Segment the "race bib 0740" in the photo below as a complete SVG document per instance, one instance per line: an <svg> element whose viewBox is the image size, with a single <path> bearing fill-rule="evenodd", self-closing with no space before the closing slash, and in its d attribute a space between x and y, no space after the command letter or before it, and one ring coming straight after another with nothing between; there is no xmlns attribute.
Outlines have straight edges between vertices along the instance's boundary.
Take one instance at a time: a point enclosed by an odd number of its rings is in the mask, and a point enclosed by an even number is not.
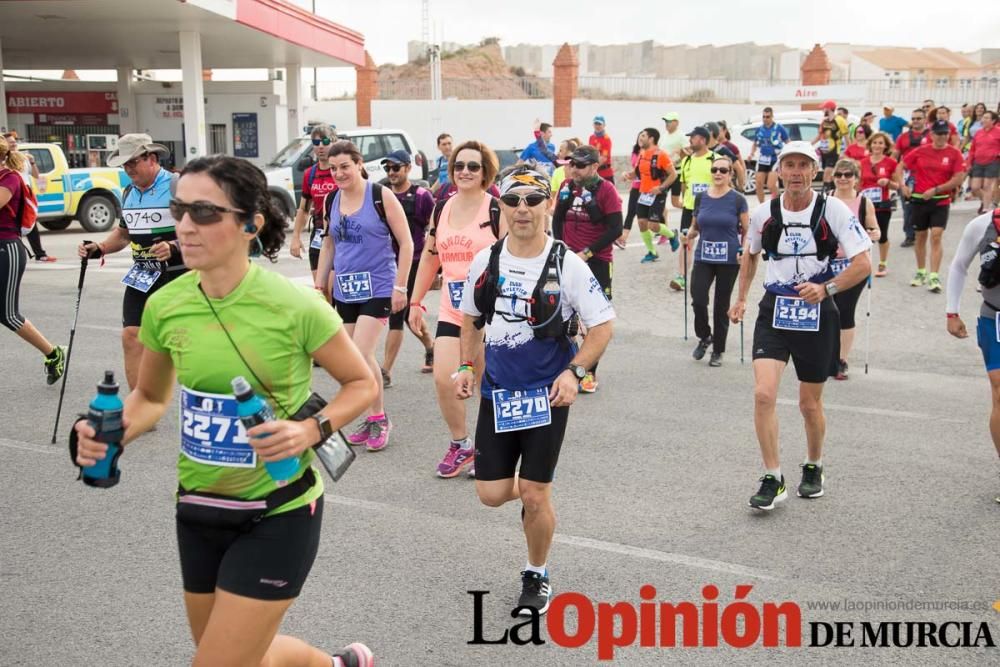
<svg viewBox="0 0 1000 667"><path fill-rule="evenodd" d="M505 390L501 389L493 390L492 395L494 411L494 428L496 433L516 431L534 428L551 424L551 412L547 386L530 390Z"/></svg>
<svg viewBox="0 0 1000 667"><path fill-rule="evenodd" d="M199 463L225 467L254 468L257 462L256 453L250 446L247 434L237 415L237 400L232 396L200 392L181 386L180 415L181 451L188 458Z"/></svg>
<svg viewBox="0 0 1000 667"><path fill-rule="evenodd" d="M354 273L337 274L337 279L343 298L345 302L357 302L370 300L372 297L372 289L370 272L358 272Z"/></svg>
<svg viewBox="0 0 1000 667"><path fill-rule="evenodd" d="M776 296L772 325L776 329L795 331L819 331L820 319L820 304L811 304L800 298Z"/></svg>

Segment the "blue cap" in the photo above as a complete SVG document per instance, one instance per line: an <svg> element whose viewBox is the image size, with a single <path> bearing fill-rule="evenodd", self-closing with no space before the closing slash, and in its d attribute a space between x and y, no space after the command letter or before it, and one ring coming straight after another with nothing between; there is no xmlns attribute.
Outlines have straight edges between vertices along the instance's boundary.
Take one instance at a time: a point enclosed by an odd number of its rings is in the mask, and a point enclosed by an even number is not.
<svg viewBox="0 0 1000 667"><path fill-rule="evenodd" d="M392 152L383 159L382 162L390 162L396 164L411 164L411 155L406 151L401 149Z"/></svg>
<svg viewBox="0 0 1000 667"><path fill-rule="evenodd" d="M598 123L602 125L606 125L605 117L602 115L596 115L593 120L593 123Z"/></svg>

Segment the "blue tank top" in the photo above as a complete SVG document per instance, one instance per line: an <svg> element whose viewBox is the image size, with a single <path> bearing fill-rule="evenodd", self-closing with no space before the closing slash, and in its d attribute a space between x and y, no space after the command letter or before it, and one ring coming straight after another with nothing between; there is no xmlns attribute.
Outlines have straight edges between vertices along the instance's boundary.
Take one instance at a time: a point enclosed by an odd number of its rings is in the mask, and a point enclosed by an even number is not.
<svg viewBox="0 0 1000 667"><path fill-rule="evenodd" d="M329 232L335 245L334 270L334 297L341 302L360 302L375 298L391 297L397 269L391 234L388 224L381 219L374 206L371 182L366 182L363 204L357 211L343 216L340 206L342 191L337 192L331 206Z"/></svg>

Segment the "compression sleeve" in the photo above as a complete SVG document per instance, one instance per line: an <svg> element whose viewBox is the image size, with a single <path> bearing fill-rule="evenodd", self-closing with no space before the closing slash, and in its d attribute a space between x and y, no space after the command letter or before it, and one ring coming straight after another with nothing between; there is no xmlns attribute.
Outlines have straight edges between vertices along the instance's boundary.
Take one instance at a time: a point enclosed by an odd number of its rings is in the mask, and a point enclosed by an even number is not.
<svg viewBox="0 0 1000 667"><path fill-rule="evenodd" d="M969 267L977 254L979 243L983 238L987 228L991 221L991 211L974 219L966 226L950 266L947 283L947 300L946 313L959 313L962 292Z"/></svg>
<svg viewBox="0 0 1000 667"><path fill-rule="evenodd" d="M605 231L598 239L588 246L592 252L596 254L599 251L611 245L617 239L621 236L623 229L623 219L621 211L616 211L607 215L602 218L602 223L605 227Z"/></svg>

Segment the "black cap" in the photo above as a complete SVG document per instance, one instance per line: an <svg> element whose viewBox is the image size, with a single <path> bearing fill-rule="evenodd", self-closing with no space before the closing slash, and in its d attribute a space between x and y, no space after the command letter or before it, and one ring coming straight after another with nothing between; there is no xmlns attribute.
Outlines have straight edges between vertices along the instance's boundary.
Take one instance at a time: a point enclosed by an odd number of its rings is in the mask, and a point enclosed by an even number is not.
<svg viewBox="0 0 1000 667"><path fill-rule="evenodd" d="M691 137L694 136L699 136L703 138L707 141L711 140L711 135L708 129L702 126L697 126L685 136Z"/></svg>
<svg viewBox="0 0 1000 667"><path fill-rule="evenodd" d="M941 120L937 120L932 124L931 129L932 133L939 134L950 134L951 130L950 123L947 121Z"/></svg>
<svg viewBox="0 0 1000 667"><path fill-rule="evenodd" d="M600 155L598 151L594 146L586 145L577 147L570 156L570 160L588 165L592 164L596 164L600 162Z"/></svg>

